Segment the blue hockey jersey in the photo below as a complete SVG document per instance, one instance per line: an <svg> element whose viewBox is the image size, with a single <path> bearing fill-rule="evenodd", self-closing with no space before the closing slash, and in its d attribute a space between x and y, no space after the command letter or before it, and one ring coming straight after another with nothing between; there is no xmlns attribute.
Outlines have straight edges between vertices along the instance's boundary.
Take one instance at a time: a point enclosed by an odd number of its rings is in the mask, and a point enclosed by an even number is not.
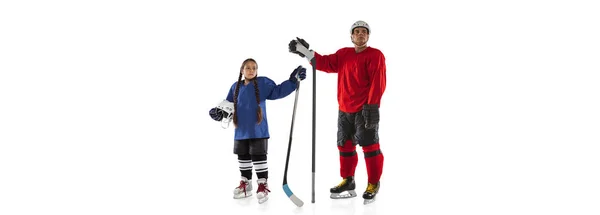
<svg viewBox="0 0 600 215"><path fill-rule="evenodd" d="M296 83L287 80L278 85L272 80L267 77L259 76L258 75L257 80L260 96L260 107L262 108L263 120L260 124L257 124L257 110L258 106L257 104L254 84L250 82L246 85L242 82L238 93L237 104L237 122L238 126L235 129L234 139L238 140L256 138L270 138L268 123L266 100L274 100L283 98L291 94L296 88ZM229 91L227 98L228 102L233 102L234 95L237 82L234 82Z"/></svg>

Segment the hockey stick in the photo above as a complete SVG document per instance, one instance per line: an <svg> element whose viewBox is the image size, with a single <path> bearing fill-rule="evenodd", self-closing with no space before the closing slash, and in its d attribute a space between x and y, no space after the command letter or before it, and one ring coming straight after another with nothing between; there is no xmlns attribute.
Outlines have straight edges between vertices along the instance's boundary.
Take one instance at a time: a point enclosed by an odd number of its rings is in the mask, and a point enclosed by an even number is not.
<svg viewBox="0 0 600 215"><path fill-rule="evenodd" d="M304 203L303 201L296 196L294 194L289 187L287 181L287 176L289 160L291 148L293 132L294 126L295 116L297 104L300 85L301 80L297 79L297 86L295 94L295 98L293 110L292 120L288 147L285 167L283 181L283 189L285 193L290 199L297 207L302 207Z"/></svg>
<svg viewBox="0 0 600 215"><path fill-rule="evenodd" d="M315 151L316 143L316 138L315 134L316 130L316 80L316 60L314 57L311 59L311 63L313 72L313 93L312 100L313 98L312 105L312 199L312 203L315 203L315 164L315 159L316 149Z"/></svg>

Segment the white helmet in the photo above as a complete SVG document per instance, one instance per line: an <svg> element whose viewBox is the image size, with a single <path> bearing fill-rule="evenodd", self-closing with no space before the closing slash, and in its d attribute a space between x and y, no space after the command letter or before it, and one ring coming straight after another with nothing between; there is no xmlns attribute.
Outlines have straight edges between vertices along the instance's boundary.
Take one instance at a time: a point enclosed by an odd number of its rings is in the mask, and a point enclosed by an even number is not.
<svg viewBox="0 0 600 215"><path fill-rule="evenodd" d="M370 29L369 25L365 22L361 20L357 21L351 26L351 28L350 33L352 34L354 29L358 27L362 27L366 28L369 34L370 34Z"/></svg>
<svg viewBox="0 0 600 215"><path fill-rule="evenodd" d="M223 116L223 117L221 121L221 126L224 128L228 128L231 121L232 121L233 117L234 109L234 105L233 103L226 100L223 100L222 102L217 105L217 109L218 109L222 110Z"/></svg>

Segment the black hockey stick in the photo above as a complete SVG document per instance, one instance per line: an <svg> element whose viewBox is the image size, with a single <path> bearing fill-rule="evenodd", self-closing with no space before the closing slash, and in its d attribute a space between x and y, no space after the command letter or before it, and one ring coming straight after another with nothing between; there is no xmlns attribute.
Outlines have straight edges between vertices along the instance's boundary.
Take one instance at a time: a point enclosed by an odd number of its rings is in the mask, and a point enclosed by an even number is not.
<svg viewBox="0 0 600 215"><path fill-rule="evenodd" d="M311 60L311 62L313 73L313 80L312 111L312 203L315 203L315 159L316 149L315 151L316 143L316 127L316 75L317 77L316 70L316 60L314 56Z"/></svg>
<svg viewBox="0 0 600 215"><path fill-rule="evenodd" d="M286 161L283 180L283 189L285 193L290 199L297 207L302 207L304 203L303 201L296 196L294 194L289 187L287 181L287 176L289 160L292 142L292 138L293 134L295 117L296 110L300 85L301 80L297 79L297 86L295 94L295 99L293 109L293 111L291 127L289 138L288 150L287 151Z"/></svg>

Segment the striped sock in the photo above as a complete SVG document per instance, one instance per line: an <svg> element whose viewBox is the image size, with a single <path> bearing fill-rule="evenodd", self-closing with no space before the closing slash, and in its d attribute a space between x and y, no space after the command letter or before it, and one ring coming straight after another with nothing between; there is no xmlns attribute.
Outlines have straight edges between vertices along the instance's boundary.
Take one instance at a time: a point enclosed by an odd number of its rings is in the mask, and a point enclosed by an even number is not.
<svg viewBox="0 0 600 215"><path fill-rule="evenodd" d="M248 153L247 155L238 155L239 169L241 173L241 175L249 180L253 179L252 178L252 164L251 157Z"/></svg>
<svg viewBox="0 0 600 215"><path fill-rule="evenodd" d="M262 178L267 179L268 177L268 171L267 156L265 155L252 155L251 157L255 172L256 172L257 176L257 178Z"/></svg>

